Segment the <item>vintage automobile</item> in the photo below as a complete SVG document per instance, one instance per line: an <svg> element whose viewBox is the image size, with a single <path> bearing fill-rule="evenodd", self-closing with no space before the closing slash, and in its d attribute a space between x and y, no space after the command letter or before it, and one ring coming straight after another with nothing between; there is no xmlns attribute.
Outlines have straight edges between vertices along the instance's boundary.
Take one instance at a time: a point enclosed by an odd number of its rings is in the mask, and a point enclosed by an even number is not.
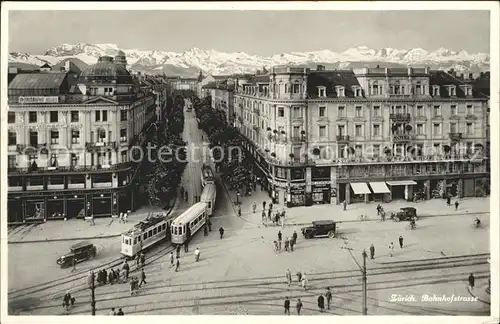
<svg viewBox="0 0 500 324"><path fill-rule="evenodd" d="M80 242L70 247L70 253L67 254L58 258L57 263L62 268L66 268L72 266L74 260L76 260L76 263L79 263L88 259L95 258L97 250L95 246L91 243L87 242Z"/></svg>
<svg viewBox="0 0 500 324"><path fill-rule="evenodd" d="M402 221L408 221L414 218L415 220L417 219L417 215L416 208L412 207L402 207L399 212L395 213L391 213L391 214L390 218L397 222Z"/></svg>
<svg viewBox="0 0 500 324"><path fill-rule="evenodd" d="M320 221L313 221L311 226L305 227L301 229L303 236L307 239L318 237L327 237L334 238L336 234L336 223L331 220L322 220Z"/></svg>

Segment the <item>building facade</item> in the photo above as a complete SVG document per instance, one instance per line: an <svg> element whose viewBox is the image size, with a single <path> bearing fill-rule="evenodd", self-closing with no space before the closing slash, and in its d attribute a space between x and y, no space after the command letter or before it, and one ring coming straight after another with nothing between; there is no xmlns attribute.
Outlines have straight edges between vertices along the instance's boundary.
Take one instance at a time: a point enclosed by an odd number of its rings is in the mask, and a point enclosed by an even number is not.
<svg viewBox="0 0 500 324"><path fill-rule="evenodd" d="M202 90L208 91L209 95L211 98L211 107L223 113L224 118L226 122L230 125L234 125L235 118L236 116L234 112L234 100L233 96L234 88L234 83L230 80L226 80L221 82L215 81L203 86Z"/></svg>
<svg viewBox="0 0 500 324"><path fill-rule="evenodd" d="M488 98L463 77L441 71L432 71L427 68L381 68L327 71L322 65L315 70L294 66L276 66L268 74L237 81L234 96L235 125L246 140L242 144L254 158L259 172L271 196L291 206L347 202L389 201L393 199L427 199L445 195L462 196L474 196L477 188L489 179L489 161L484 149L488 140L487 123Z"/></svg>
<svg viewBox="0 0 500 324"><path fill-rule="evenodd" d="M68 71L50 71L16 75L9 85L8 94L8 217L9 223L92 216L108 216L136 208L137 187L134 182L139 164L132 156L131 147L140 144L142 130L155 120L158 101L152 89L144 90L126 69L126 60L119 56L115 62L112 57L101 57L96 64L79 73Z"/></svg>
<svg viewBox="0 0 500 324"><path fill-rule="evenodd" d="M198 87L198 77L194 78L180 77L169 77L168 76L167 81L170 87L170 91L172 92L180 90L190 90L194 92L195 93L197 93Z"/></svg>

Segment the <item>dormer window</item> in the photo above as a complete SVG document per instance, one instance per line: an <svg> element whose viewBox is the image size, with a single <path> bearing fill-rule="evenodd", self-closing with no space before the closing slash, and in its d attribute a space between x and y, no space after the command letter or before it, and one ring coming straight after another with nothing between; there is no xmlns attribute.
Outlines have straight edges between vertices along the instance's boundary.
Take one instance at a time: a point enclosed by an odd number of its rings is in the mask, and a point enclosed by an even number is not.
<svg viewBox="0 0 500 324"><path fill-rule="evenodd" d="M344 97L345 95L345 88L342 86L337 86L336 88L336 92L338 97Z"/></svg>
<svg viewBox="0 0 500 324"><path fill-rule="evenodd" d="M456 87L454 86L448 86L448 92L449 96L456 96Z"/></svg>
<svg viewBox="0 0 500 324"><path fill-rule="evenodd" d="M318 96L321 97L326 97L326 87L322 86L320 87L318 87Z"/></svg>
<svg viewBox="0 0 500 324"><path fill-rule="evenodd" d="M379 95L380 93L380 88L377 82L374 82L372 85L372 89L371 94L374 95Z"/></svg>
<svg viewBox="0 0 500 324"><path fill-rule="evenodd" d="M353 87L354 96L357 97L361 97L361 88L359 87Z"/></svg>
<svg viewBox="0 0 500 324"><path fill-rule="evenodd" d="M472 96L472 88L470 86L466 85L462 85L460 86L466 96Z"/></svg>
<svg viewBox="0 0 500 324"><path fill-rule="evenodd" d="M439 86L435 85L434 85L432 89L433 89L433 96L438 96L440 95Z"/></svg>
<svg viewBox="0 0 500 324"><path fill-rule="evenodd" d="M415 86L415 94L419 95L423 94L422 91L422 86L420 82L417 82Z"/></svg>

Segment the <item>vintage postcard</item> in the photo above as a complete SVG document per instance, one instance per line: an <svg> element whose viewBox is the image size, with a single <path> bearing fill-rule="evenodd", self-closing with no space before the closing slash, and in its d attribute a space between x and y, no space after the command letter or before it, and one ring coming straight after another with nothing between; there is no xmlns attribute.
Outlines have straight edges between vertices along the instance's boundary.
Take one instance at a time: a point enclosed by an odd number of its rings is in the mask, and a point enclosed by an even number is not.
<svg viewBox="0 0 500 324"><path fill-rule="evenodd" d="M304 2L208 2L154 3L2 2L1 159L2 323L87 322L90 316L144 316L144 321L159 319L150 315L169 315L177 321L196 321L191 315L248 315L215 321L273 321L304 320L304 316L318 316L312 321L378 321L399 323L430 322L498 323L498 213L499 5L495 2Z"/></svg>

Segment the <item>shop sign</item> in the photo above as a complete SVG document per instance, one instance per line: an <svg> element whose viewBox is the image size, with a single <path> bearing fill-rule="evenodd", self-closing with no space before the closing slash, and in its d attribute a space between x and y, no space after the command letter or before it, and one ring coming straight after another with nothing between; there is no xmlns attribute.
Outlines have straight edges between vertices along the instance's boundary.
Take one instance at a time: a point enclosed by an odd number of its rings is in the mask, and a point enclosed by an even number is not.
<svg viewBox="0 0 500 324"><path fill-rule="evenodd" d="M312 186L313 192L323 192L325 190L329 190L330 188L330 186L325 184L323 185L314 185Z"/></svg>
<svg viewBox="0 0 500 324"><path fill-rule="evenodd" d="M290 193L293 195L300 195L298 194L303 195L305 192L305 188L303 187L290 187Z"/></svg>
<svg viewBox="0 0 500 324"><path fill-rule="evenodd" d="M59 101L59 97L57 96L21 96L17 99L20 104L33 104L52 103L58 103Z"/></svg>

